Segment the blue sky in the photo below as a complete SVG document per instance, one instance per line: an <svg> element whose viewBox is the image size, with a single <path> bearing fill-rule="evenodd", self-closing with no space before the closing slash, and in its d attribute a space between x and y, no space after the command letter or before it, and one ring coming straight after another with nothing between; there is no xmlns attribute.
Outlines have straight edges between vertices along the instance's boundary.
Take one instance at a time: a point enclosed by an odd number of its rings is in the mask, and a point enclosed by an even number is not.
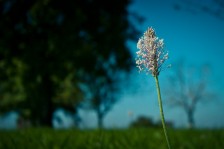
<svg viewBox="0 0 224 149"><path fill-rule="evenodd" d="M130 5L129 10L137 13L145 18L145 21L141 24L136 24L138 29L143 33L147 28L152 26L156 31L158 37L163 38L165 43L165 49L169 51L170 58L168 62L172 64L172 68L163 71L160 75L160 80L162 92L162 97L166 97L164 91L167 88L166 83L167 77L172 70L176 68L175 62L181 59L184 59L187 65L199 66L205 64L210 64L212 71L209 86L219 95L219 99L216 101L203 104L199 104L195 114L196 122L196 126L205 128L220 127L224 127L224 106L223 92L224 86L224 81L222 77L224 73L223 65L224 45L224 21L210 14L200 11L193 13L187 10L188 7L178 10L174 10L174 4L183 2L176 0L134 0L132 4ZM143 73L139 74L137 68L136 68L131 75L125 84L122 96L121 96L120 100L106 116L104 122L107 127L127 127L131 121L135 120L138 116L142 115L151 117L154 121L158 121L160 119L155 87L155 83L152 77ZM176 127L187 127L187 118L183 110L179 108L171 108L164 104L164 109L166 120L174 122ZM96 114L90 111L79 111L83 119L83 127L92 127L96 126ZM134 56L135 56L137 41L128 44ZM9 123L8 120L0 120L5 124ZM68 118L70 123L72 121ZM14 126L12 123L10 127ZM15 117L15 114L11 114ZM64 113L59 113L59 115Z"/></svg>
<svg viewBox="0 0 224 149"><path fill-rule="evenodd" d="M162 96L166 97L163 92L166 88L167 75L176 67L175 62L183 58L186 64L186 65L199 67L200 65L209 64L212 71L209 80L210 87L214 92L218 94L218 99L214 101L198 105L195 115L196 126L205 128L220 127L224 127L224 120L221 119L224 117L224 101L223 97L224 81L222 77L224 73L223 65L224 45L224 21L208 13L200 11L192 12L187 10L187 6L183 5L183 9L177 10L174 9L174 4L178 3L182 4L182 1L174 0L153 0L136 0L130 6L129 10L137 13L145 18L144 23L138 24L138 29L143 33L147 28L151 26L156 30L157 36L164 39L165 45L165 49L169 51L170 58L168 63L174 64L172 68L162 72L160 76L161 87L162 89ZM111 126L124 127L141 115L149 116L155 121L159 121L159 112L154 81L150 75L143 74L139 74L137 68L132 75L132 80L128 86L132 86L130 90L126 87L127 90L120 102L116 104L112 111L106 116L105 121L106 125ZM173 121L176 127L187 127L187 118L183 110L179 108L171 108L165 105L164 109L165 111L165 116L168 121ZM135 56L137 41L129 44L130 48ZM128 116L129 112L133 113L132 117Z"/></svg>
<svg viewBox="0 0 224 149"><path fill-rule="evenodd" d="M188 10L188 6L183 5L183 9L177 10L174 9L174 4L178 3L182 4L182 1L174 0L135 0L129 7L130 11L137 13L145 18L145 21L141 24L135 23L142 34L147 28L152 26L156 31L158 37L163 38L165 43L165 49L169 51L170 58L168 62L172 64L172 68L162 72L159 79L161 84L162 92L162 96L166 96L163 92L168 87L166 84L167 77L172 70L176 67L175 62L183 58L185 63L188 66L192 66L199 67L204 64L208 64L212 69L208 84L214 93L217 93L218 99L213 101L200 104L198 104L195 116L196 126L202 128L214 128L224 127L224 120L221 119L224 117L224 102L222 90L224 89L224 81L222 77L224 72L223 66L224 44L224 21L210 14L195 10L195 14ZM151 76L143 73L139 74L136 67L127 83L124 87L124 93L120 100L108 114L105 118L104 122L107 127L126 127L139 116L144 115L152 118L155 122L160 120L154 80ZM171 108L165 104L164 106L165 116L168 121L174 122L175 127L187 127L187 117L183 110L179 108ZM93 112L79 111L83 118L83 123L84 127L91 127L96 126L96 116ZM136 56L136 42L128 43L134 57Z"/></svg>

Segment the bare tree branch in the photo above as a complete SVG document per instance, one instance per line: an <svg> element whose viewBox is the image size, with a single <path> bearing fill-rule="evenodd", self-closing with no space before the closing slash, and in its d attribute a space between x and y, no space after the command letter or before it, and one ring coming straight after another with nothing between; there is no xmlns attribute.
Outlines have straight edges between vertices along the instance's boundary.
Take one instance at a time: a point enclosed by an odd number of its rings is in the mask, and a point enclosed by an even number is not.
<svg viewBox="0 0 224 149"><path fill-rule="evenodd" d="M222 20L224 20L224 1L222 0L210 0L206 1L202 0L197 1L191 0L181 0L174 4L174 9L179 11L180 10L185 10L190 12L194 14L198 12L204 12L216 17Z"/></svg>
<svg viewBox="0 0 224 149"><path fill-rule="evenodd" d="M197 69L197 71L195 71L195 69L186 68L186 66L182 63L184 62L179 62L177 65L176 69L174 69L173 73L169 78L169 84L170 84L167 91L168 100L168 104L173 107L179 107L183 109L186 113L187 114L188 122L189 127L194 127L194 116L197 106L198 102L204 103L202 102L210 101L210 99L214 100L216 96L215 97L215 93L211 92L208 87L209 87L208 70L205 71L203 67L201 69Z"/></svg>

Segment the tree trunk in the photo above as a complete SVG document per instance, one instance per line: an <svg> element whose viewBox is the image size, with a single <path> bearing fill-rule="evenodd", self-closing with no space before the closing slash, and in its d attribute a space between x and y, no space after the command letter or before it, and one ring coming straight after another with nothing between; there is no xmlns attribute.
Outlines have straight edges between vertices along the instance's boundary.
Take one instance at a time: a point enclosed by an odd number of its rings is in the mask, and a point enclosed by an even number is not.
<svg viewBox="0 0 224 149"><path fill-rule="evenodd" d="M98 128L101 129L103 128L103 117L104 119L103 114L100 110L97 110L97 116L98 124Z"/></svg>
<svg viewBox="0 0 224 149"><path fill-rule="evenodd" d="M195 125L194 118L194 110L190 109L189 109L187 114L188 118L188 126L191 130L192 127L193 129Z"/></svg>
<svg viewBox="0 0 224 149"><path fill-rule="evenodd" d="M42 84L42 90L43 88L42 92L44 100L42 104L43 104L43 108L39 109L42 110L43 110L42 117L41 116L41 121L42 125L49 127L53 127L52 122L54 109L52 101L53 93L53 86L52 81L51 81L49 76L48 75L44 75L43 77Z"/></svg>

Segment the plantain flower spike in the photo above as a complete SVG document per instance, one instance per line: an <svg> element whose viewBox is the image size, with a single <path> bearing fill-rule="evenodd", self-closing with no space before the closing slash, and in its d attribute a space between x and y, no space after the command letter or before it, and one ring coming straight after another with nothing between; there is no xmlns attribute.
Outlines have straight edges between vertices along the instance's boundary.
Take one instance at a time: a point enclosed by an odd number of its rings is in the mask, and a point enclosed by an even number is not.
<svg viewBox="0 0 224 149"><path fill-rule="evenodd" d="M163 63L168 59L168 52L165 52L164 49L164 44L163 39L159 39L156 35L156 34L153 28L151 27L147 29L147 30L142 37L138 40L137 47L140 50L136 52L137 56L136 61L137 67L138 67L140 71L146 71L147 73L151 73L154 77L158 76L162 68Z"/></svg>

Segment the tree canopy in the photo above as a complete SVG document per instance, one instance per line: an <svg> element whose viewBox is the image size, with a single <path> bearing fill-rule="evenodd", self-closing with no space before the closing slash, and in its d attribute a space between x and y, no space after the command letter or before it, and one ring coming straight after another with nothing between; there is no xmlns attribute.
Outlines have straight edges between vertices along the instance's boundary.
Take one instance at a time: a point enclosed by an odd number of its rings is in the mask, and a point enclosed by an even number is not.
<svg viewBox="0 0 224 149"><path fill-rule="evenodd" d="M0 3L0 63L0 112L5 112L11 110L17 110L32 120L33 124L51 126L52 114L58 106L70 111L76 112L76 107L86 96L83 86L86 88L91 88L90 83L95 83L98 81L91 81L90 78L94 80L105 80L116 81L117 75L112 75L121 71L129 71L132 65L132 60L130 52L126 45L126 41L130 39L134 39L137 32L128 19L128 14L127 7L130 2L129 0L115 0L111 1L95 0L67 0L63 1L57 0L2 0ZM115 92L108 87L107 92ZM95 85L99 89L104 86L99 85ZM109 86L117 83L106 83Z"/></svg>

